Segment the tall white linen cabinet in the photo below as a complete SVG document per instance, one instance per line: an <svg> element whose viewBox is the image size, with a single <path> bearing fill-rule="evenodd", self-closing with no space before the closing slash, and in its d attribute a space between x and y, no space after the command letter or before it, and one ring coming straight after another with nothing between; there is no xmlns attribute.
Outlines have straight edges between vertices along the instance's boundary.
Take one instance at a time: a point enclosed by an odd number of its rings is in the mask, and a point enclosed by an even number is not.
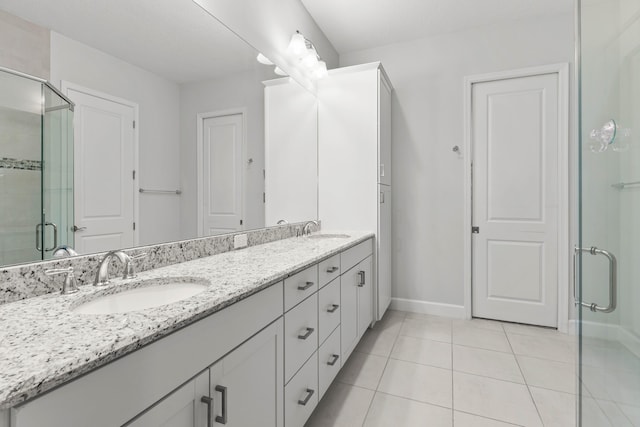
<svg viewBox="0 0 640 427"><path fill-rule="evenodd" d="M331 70L328 77L318 81L318 174L319 178L318 197L319 216L324 230L370 230L376 232L376 242L374 254L374 285L373 318L380 320L391 303L391 95L393 88L381 64L377 62Z"/></svg>

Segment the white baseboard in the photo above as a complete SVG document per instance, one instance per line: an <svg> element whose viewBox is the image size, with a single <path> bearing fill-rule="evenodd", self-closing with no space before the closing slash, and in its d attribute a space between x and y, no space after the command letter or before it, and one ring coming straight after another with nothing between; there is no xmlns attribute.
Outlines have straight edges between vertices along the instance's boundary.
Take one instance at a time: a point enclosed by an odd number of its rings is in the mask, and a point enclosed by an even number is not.
<svg viewBox="0 0 640 427"><path fill-rule="evenodd" d="M417 300L398 298L392 298L390 308L396 310L447 317L463 319L465 318L465 306Z"/></svg>
<svg viewBox="0 0 640 427"><path fill-rule="evenodd" d="M583 321L583 334L588 337L597 338L608 340L612 339L617 341L638 357L640 358L640 337L639 337L621 326L590 321ZM577 334L577 320L569 320L570 325L569 330L569 334Z"/></svg>

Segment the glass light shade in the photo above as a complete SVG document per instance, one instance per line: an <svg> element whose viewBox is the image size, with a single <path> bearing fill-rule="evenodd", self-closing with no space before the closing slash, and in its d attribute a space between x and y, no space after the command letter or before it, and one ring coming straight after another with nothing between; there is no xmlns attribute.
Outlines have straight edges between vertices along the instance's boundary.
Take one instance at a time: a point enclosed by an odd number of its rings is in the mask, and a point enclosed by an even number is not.
<svg viewBox="0 0 640 427"><path fill-rule="evenodd" d="M259 63L266 65L273 65L273 62L271 61L265 56L261 53L259 53L256 58Z"/></svg>
<svg viewBox="0 0 640 427"><path fill-rule="evenodd" d="M318 62L318 59L316 54L314 50L310 49L309 48L307 55L303 57L302 62L303 66L304 66L309 69L313 69L317 66Z"/></svg>
<svg viewBox="0 0 640 427"><path fill-rule="evenodd" d="M299 33L296 33L292 35L288 48L288 49L293 55L299 56L303 54L306 50L306 44L305 39L303 35Z"/></svg>
<svg viewBox="0 0 640 427"><path fill-rule="evenodd" d="M276 66L274 69L274 73L281 76L287 76L287 75L283 70Z"/></svg>

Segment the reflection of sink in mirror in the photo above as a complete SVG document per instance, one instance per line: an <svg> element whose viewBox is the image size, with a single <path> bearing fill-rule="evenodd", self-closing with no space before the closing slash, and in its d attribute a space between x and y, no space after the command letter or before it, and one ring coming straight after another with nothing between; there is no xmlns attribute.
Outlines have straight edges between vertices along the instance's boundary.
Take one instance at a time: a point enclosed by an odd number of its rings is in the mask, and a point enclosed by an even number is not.
<svg viewBox="0 0 640 427"><path fill-rule="evenodd" d="M313 235L309 235L308 238L313 239L320 239L339 238L347 238L352 237L346 234L317 234Z"/></svg>
<svg viewBox="0 0 640 427"><path fill-rule="evenodd" d="M121 291L116 287L116 293L100 295L70 309L75 313L84 314L111 314L132 312L161 306L184 300L205 291L210 284L207 280L191 278L165 278L161 279L153 279L129 284L132 286L120 285L125 289Z"/></svg>

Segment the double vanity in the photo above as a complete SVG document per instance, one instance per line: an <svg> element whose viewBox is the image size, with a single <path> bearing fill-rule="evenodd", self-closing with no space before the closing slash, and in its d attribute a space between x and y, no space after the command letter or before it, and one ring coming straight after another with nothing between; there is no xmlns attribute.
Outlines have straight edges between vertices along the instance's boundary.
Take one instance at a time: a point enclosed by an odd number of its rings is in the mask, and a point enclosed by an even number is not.
<svg viewBox="0 0 640 427"><path fill-rule="evenodd" d="M0 325L2 336L0 375L0 427L9 420L12 427L45 426L154 426L167 424L183 426L303 426L373 319L373 233L356 232L345 234L325 234L288 238L146 271L131 280L116 279L104 287L81 286L79 292L70 295L48 294L0 306Z"/></svg>

